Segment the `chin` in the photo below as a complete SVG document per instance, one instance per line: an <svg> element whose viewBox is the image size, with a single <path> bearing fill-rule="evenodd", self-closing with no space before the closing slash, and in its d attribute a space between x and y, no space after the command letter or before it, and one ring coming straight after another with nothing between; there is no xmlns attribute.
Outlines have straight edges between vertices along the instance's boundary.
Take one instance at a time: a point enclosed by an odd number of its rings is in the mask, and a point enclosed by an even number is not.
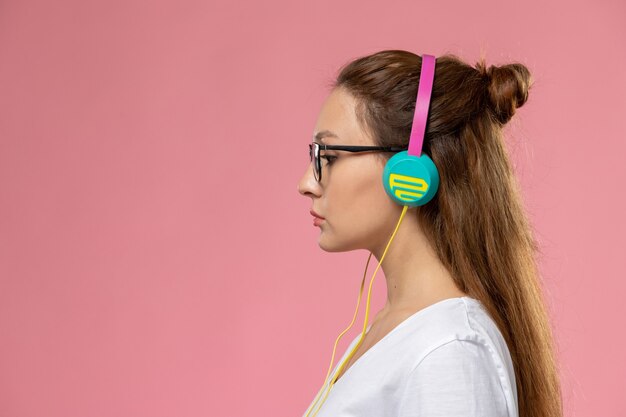
<svg viewBox="0 0 626 417"><path fill-rule="evenodd" d="M362 247L354 242L343 242L333 241L330 239L325 238L322 233L318 242L319 247L326 252L346 252L355 250L362 249Z"/></svg>
<svg viewBox="0 0 626 417"><path fill-rule="evenodd" d="M341 248L341 247L332 246L328 246L321 243L319 243L319 246L323 251L332 253L335 252L345 252L346 250Z"/></svg>

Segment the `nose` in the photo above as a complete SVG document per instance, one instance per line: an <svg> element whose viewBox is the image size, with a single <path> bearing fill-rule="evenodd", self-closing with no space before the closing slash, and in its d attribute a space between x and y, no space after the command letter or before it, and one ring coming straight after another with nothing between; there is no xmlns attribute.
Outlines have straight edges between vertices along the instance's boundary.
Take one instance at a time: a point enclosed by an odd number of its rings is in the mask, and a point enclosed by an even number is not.
<svg viewBox="0 0 626 417"><path fill-rule="evenodd" d="M304 174L299 181L297 187L299 193L304 196L320 196L321 189L320 185L316 180L314 176L312 164L309 164Z"/></svg>

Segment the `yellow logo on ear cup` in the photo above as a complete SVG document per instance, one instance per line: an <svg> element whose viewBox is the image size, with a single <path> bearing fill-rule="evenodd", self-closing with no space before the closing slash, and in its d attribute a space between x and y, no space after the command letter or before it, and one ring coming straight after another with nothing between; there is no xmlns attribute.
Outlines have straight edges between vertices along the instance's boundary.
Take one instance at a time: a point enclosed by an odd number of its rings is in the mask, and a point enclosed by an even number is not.
<svg viewBox="0 0 626 417"><path fill-rule="evenodd" d="M428 183L421 178L391 173L389 176L389 185L395 196L400 199L406 201L412 201L423 196L428 189Z"/></svg>

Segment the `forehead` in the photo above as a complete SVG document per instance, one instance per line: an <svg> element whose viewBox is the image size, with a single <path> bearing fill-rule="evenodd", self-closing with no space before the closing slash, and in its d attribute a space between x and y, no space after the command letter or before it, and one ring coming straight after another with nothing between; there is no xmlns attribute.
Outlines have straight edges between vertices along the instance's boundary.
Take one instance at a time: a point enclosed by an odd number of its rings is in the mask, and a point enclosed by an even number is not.
<svg viewBox="0 0 626 417"><path fill-rule="evenodd" d="M357 103L354 97L343 89L334 89L325 100L320 111L315 128L314 139L319 142L328 144L359 145L370 145L373 143L367 133L361 126L356 115L356 107Z"/></svg>

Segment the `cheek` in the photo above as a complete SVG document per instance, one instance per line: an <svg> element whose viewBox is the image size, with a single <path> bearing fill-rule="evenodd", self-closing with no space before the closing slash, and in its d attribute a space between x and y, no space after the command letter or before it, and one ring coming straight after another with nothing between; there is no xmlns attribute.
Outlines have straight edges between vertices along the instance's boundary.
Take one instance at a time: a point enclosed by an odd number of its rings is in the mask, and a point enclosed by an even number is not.
<svg viewBox="0 0 626 417"><path fill-rule="evenodd" d="M395 203L387 196L382 183L382 169L372 172L372 164L363 164L364 166L356 166L351 171L361 175L350 175L342 185L332 190L332 194L327 195L331 210L336 216L340 216L342 224L356 231L368 229L390 215Z"/></svg>
<svg viewBox="0 0 626 417"><path fill-rule="evenodd" d="M364 166L359 168L360 175L353 180L354 184L353 191L359 201L359 205L362 206L370 211L388 207L390 200L385 191L382 181L382 175L383 169L372 160L367 164L363 164Z"/></svg>
<svg viewBox="0 0 626 417"><path fill-rule="evenodd" d="M387 239L390 231L396 223L396 214L400 212L397 206L385 192L382 181L382 167L372 172L372 164L355 164L344 170L336 170L323 194L323 208L328 218L328 222L321 235L320 246L326 250L331 251L345 251L364 248L369 250L380 245L382 239Z"/></svg>

